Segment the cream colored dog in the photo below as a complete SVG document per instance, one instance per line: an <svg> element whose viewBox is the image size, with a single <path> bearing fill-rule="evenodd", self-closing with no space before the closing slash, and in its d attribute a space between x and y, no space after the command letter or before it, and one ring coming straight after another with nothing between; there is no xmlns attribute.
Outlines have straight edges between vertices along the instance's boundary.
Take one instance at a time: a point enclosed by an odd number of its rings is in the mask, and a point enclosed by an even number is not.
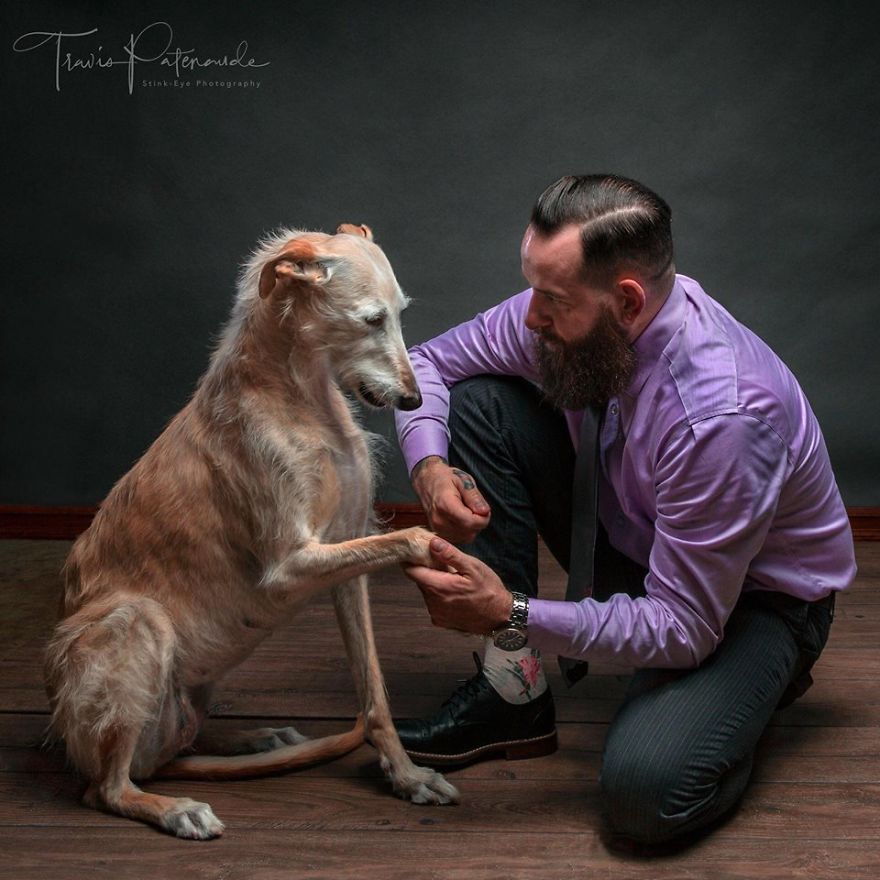
<svg viewBox="0 0 880 880"><path fill-rule="evenodd" d="M344 753L364 740L361 722L348 734L308 741L292 728L241 732L224 739L199 737L213 684L277 627L286 623L315 592L330 588L362 705L366 731L397 794L418 803L446 804L459 798L455 788L434 771L414 766L403 750L393 725L372 634L366 574L396 562L430 564L429 532L418 528L373 535L371 462L365 435L354 419L343 391L354 392L372 406L419 407L421 399L402 339L399 315L407 302L384 255L367 227L343 224L335 235L286 230L264 241L243 270L232 318L192 399L107 497L89 529L75 543L66 564L62 617L47 651L46 676L54 733L64 739L70 758L89 781L85 803L154 824L178 837L205 839L221 834L223 826L206 803L145 793L130 780L158 775L191 778L230 778L288 769ZM221 757L178 757L180 753L206 749Z"/></svg>

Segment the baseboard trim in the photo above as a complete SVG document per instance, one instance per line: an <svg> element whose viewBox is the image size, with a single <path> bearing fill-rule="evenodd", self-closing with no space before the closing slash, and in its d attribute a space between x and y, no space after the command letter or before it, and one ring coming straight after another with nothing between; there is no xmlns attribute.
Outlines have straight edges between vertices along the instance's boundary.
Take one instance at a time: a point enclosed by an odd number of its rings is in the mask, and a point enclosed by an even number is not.
<svg viewBox="0 0 880 880"><path fill-rule="evenodd" d="M88 527L98 507L74 506L68 507L17 505L0 505L0 539L74 539Z"/></svg>
<svg viewBox="0 0 880 880"><path fill-rule="evenodd" d="M847 510L855 541L880 541L880 507L848 507Z"/></svg>
<svg viewBox="0 0 880 880"><path fill-rule="evenodd" d="M0 505L0 539L50 539L73 540L88 527L98 507L77 506L73 507L19 505ZM418 504L380 502L375 505L379 520L391 528L402 528L426 524L425 515ZM880 541L880 507L852 507L847 510L856 541Z"/></svg>
<svg viewBox="0 0 880 880"><path fill-rule="evenodd" d="M72 540L88 528L97 510L97 506L45 506L23 505L0 505L0 539L49 539ZM426 525L426 518L419 504L400 504L378 503L374 506L379 521L389 527L397 529L418 525Z"/></svg>

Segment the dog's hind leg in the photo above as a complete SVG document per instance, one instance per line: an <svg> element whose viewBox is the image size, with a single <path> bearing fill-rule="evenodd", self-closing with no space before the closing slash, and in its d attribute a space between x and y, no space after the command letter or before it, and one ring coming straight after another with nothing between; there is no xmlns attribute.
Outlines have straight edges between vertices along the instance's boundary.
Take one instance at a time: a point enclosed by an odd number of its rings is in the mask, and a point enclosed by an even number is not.
<svg viewBox="0 0 880 880"><path fill-rule="evenodd" d="M403 749L393 723L384 682L377 657L368 602L367 577L362 575L354 581L334 586L332 593L337 617L348 654L361 703L366 727L366 736L378 751L382 768L391 781L395 794L421 804L443 804L459 802L458 790L432 769L415 766Z"/></svg>
<svg viewBox="0 0 880 880"><path fill-rule="evenodd" d="M131 779L148 777L155 768L190 742L195 734L195 712L176 692L173 671L176 638L168 616L160 604L145 598L126 598L113 605L88 606L61 623L47 651L47 682L53 709L53 731L64 739L70 759L91 782L83 798L86 804L155 825L179 837L205 839L219 835L224 828L206 803L145 793Z"/></svg>
<svg viewBox="0 0 880 880"><path fill-rule="evenodd" d="M291 726L279 728L266 727L254 729L239 729L235 730L221 729L200 729L191 747L186 753L216 756L235 756L264 753L288 746L301 744L309 739ZM208 712L212 687L203 685L188 690L188 700L200 726Z"/></svg>
<svg viewBox="0 0 880 880"><path fill-rule="evenodd" d="M130 780L128 765L137 743L136 732L130 730L117 733L109 731L97 743L102 760L100 778L90 784L82 799L87 805L153 824L178 837L190 839L209 839L220 835L224 829L223 823L215 816L209 805L186 798L169 797L144 792Z"/></svg>

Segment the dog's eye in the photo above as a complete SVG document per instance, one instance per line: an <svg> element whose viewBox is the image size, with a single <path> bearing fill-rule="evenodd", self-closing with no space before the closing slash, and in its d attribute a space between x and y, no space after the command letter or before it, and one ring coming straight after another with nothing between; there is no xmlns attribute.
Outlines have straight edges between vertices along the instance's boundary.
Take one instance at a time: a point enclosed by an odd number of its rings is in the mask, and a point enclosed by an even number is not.
<svg viewBox="0 0 880 880"><path fill-rule="evenodd" d="M383 326L387 315L383 312L381 312L364 318L365 323L373 327L379 327Z"/></svg>

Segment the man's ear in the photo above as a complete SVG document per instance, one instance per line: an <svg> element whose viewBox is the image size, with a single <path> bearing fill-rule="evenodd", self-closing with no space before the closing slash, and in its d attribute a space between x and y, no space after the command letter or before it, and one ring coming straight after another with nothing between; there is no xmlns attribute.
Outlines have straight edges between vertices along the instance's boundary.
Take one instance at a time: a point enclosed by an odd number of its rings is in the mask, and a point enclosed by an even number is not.
<svg viewBox="0 0 880 880"><path fill-rule="evenodd" d="M647 295L645 289L639 281L633 278L626 277L619 279L616 286L619 299L622 323L626 325L632 325L642 313L647 303Z"/></svg>
<svg viewBox="0 0 880 880"><path fill-rule="evenodd" d="M346 223L341 223L337 229L337 234L349 234L361 236L365 238L369 241L373 241L373 236L372 231L369 226L363 224L357 225Z"/></svg>
<svg viewBox="0 0 880 880"><path fill-rule="evenodd" d="M283 253L266 264L261 272L259 284L259 296L264 299L280 288L287 291L297 284L318 287L325 285L332 276L335 265L335 258L320 255L313 244L307 241L295 240L286 247Z"/></svg>

